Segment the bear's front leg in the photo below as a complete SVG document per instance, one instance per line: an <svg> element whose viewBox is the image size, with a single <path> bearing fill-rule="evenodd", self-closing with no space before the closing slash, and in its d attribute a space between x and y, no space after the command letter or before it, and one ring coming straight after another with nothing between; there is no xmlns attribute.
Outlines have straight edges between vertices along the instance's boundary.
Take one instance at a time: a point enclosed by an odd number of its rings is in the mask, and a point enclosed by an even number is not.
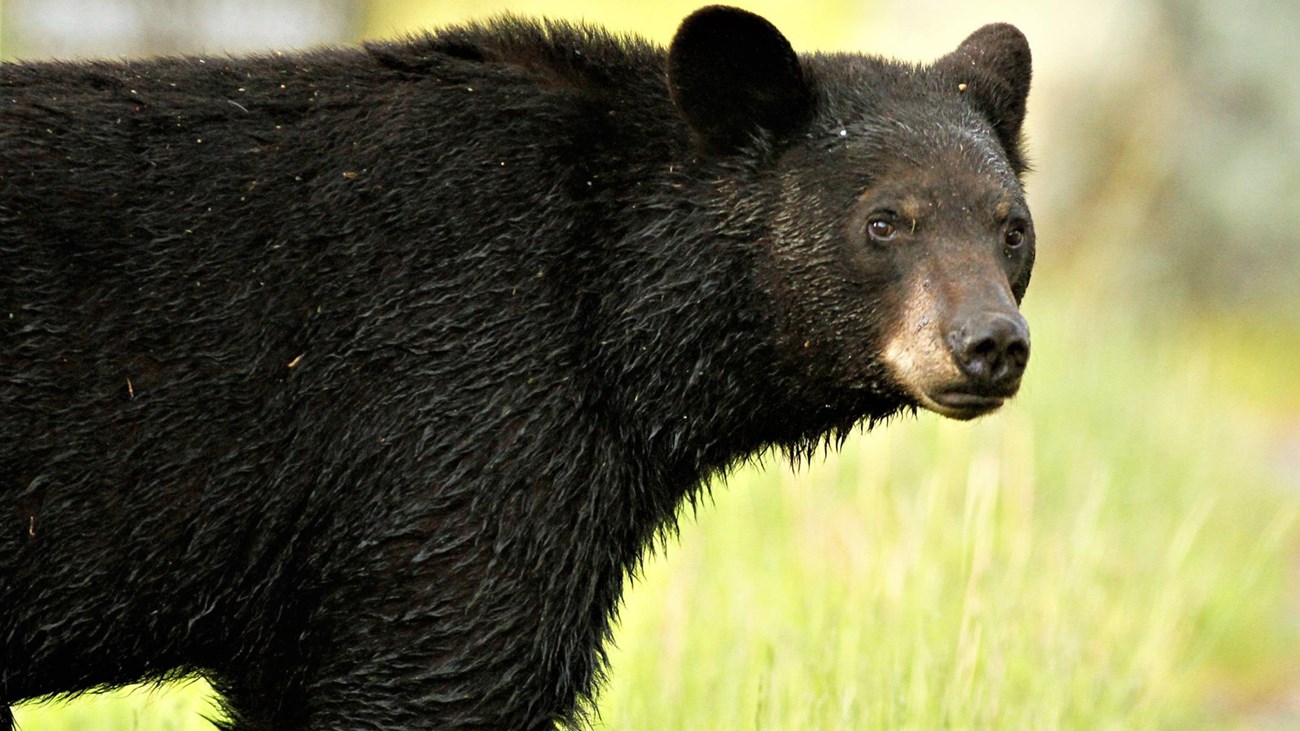
<svg viewBox="0 0 1300 731"><path fill-rule="evenodd" d="M573 543L484 540L491 532L465 535L464 540L426 538L427 532L403 531L403 536L376 541L322 597L302 628L282 628L282 634L292 633L304 654L301 677L276 693L252 692L235 682L227 695L238 731L300 729L313 731L375 729L547 729L569 725L580 716L582 702L591 696L603 657L601 647L623 577L615 565L581 571ZM260 672L259 683L273 682L272 673Z"/></svg>

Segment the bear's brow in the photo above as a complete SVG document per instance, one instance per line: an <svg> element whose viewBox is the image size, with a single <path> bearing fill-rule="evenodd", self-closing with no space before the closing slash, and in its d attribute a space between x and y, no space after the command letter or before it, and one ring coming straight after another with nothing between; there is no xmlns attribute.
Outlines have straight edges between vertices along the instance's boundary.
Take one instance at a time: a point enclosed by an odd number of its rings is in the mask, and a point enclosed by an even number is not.
<svg viewBox="0 0 1300 731"><path fill-rule="evenodd" d="M923 216L923 209L930 207L930 204L914 196L908 196L901 200L899 206L899 213L903 218L914 222L920 220Z"/></svg>

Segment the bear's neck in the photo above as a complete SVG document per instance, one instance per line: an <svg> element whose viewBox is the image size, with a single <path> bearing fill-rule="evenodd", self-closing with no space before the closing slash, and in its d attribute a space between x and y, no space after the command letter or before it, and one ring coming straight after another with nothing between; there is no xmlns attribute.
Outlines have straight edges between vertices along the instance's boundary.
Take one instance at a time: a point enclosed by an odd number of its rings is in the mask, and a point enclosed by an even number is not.
<svg viewBox="0 0 1300 731"><path fill-rule="evenodd" d="M875 418L867 404L841 402L822 393L810 393L794 372L782 364L761 297L751 277L762 231L730 231L710 211L678 211L653 223L656 236L631 234L640 250L625 257L642 265L620 280L621 297L609 299L601 311L596 350L593 399L607 415L609 430L644 478L677 499L688 498L705 480L739 462L773 450L800 456L837 437L864 418Z"/></svg>

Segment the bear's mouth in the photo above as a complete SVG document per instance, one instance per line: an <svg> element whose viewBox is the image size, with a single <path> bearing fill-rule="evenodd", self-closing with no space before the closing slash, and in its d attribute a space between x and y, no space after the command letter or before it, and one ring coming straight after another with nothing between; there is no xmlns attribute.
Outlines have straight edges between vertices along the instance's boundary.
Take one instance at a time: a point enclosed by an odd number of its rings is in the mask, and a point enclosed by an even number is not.
<svg viewBox="0 0 1300 731"><path fill-rule="evenodd" d="M920 405L943 416L958 420L970 420L987 414L1000 408L1009 396L998 396L953 389L927 393L923 392L919 394Z"/></svg>

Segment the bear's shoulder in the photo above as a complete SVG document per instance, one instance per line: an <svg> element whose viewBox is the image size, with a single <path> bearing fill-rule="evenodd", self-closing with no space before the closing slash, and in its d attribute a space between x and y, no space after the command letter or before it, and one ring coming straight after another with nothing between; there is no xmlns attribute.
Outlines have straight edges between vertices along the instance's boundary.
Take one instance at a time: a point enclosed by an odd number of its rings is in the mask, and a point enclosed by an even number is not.
<svg viewBox="0 0 1300 731"><path fill-rule="evenodd" d="M415 74L442 74L454 69L482 73L501 73L522 72L541 84L577 88L595 92L637 82L661 85L666 53L662 47L636 35L611 33L600 27L582 23L531 19L509 14L487 21L460 25L395 40L368 42L365 47L373 59L387 67Z"/></svg>

